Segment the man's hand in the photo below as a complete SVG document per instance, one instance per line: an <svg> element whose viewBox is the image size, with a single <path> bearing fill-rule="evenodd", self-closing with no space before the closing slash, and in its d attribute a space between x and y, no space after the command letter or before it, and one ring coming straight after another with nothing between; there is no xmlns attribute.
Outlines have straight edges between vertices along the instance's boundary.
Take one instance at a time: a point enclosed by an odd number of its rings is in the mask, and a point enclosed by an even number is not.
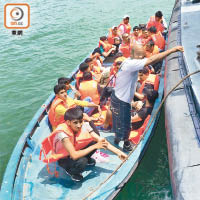
<svg viewBox="0 0 200 200"><path fill-rule="evenodd" d="M135 106L136 111L138 111L143 107L144 103L141 101L137 101L136 108Z"/></svg>
<svg viewBox="0 0 200 200"><path fill-rule="evenodd" d="M90 118L86 113L83 113L83 120L88 121L88 122L92 120L91 116Z"/></svg>
<svg viewBox="0 0 200 200"><path fill-rule="evenodd" d="M104 138L101 140L100 140L95 144L97 149L103 149L101 148L106 149L107 149L108 143Z"/></svg>
<svg viewBox="0 0 200 200"><path fill-rule="evenodd" d="M128 156L124 153L120 151L118 154L118 156L122 161L126 160Z"/></svg>
<svg viewBox="0 0 200 200"><path fill-rule="evenodd" d="M178 46L174 47L171 49L172 53L179 51L184 52L184 50L183 46Z"/></svg>

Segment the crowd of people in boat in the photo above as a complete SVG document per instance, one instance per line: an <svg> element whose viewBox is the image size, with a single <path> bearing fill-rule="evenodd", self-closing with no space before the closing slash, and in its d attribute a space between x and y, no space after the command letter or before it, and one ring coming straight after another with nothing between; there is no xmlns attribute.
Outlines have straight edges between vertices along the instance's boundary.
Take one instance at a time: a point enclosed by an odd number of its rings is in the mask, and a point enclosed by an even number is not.
<svg viewBox="0 0 200 200"><path fill-rule="evenodd" d="M131 26L129 23L130 16L125 15L122 22L117 26L113 26L109 31L107 35L100 37L99 43L90 56L83 62L79 65L79 69L75 76L71 78L62 77L58 79L58 83L54 88L55 98L51 105L48 116L53 131L51 135L43 141L42 146L45 155L52 149L51 155L44 159L45 162L53 162L58 161L59 165L64 168L74 181L79 181L83 179L82 173L87 165L95 165L96 161L94 155L97 154L101 157L107 157L101 152L95 150L103 148L111 151L118 155L120 159L124 160L128 156L123 152L130 152L133 148L133 144L137 144L141 137L147 123L146 119L151 115L154 103L158 96L159 78L163 58L172 53L178 51L183 51L183 47L175 47L164 52L165 44L165 32L167 26L161 11L158 11L151 17L147 23L134 26L131 33ZM112 130L115 134L114 141L114 145L110 144L106 139L100 136L99 130ZM104 66L104 59L110 59L114 61L112 66ZM124 142L122 151L118 147L120 141ZM68 95L69 90L73 91L74 96L73 98ZM75 85L70 84L75 77Z"/></svg>

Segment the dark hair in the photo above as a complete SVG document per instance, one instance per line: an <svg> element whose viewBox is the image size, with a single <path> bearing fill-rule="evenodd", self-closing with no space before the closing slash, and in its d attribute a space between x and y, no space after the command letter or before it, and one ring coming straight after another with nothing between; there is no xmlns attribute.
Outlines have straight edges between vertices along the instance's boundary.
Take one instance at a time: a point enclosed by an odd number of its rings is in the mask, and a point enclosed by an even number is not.
<svg viewBox="0 0 200 200"><path fill-rule="evenodd" d="M90 58L86 58L84 62L87 63L91 62L93 60Z"/></svg>
<svg viewBox="0 0 200 200"><path fill-rule="evenodd" d="M141 70L139 70L139 72L145 74L149 74L149 70L145 67Z"/></svg>
<svg viewBox="0 0 200 200"><path fill-rule="evenodd" d="M92 53L93 56L96 52L97 53L101 54L100 48L98 46L97 49L96 47Z"/></svg>
<svg viewBox="0 0 200 200"><path fill-rule="evenodd" d="M118 61L117 60L116 65L121 65L122 63L122 61Z"/></svg>
<svg viewBox="0 0 200 200"><path fill-rule="evenodd" d="M92 73L90 72L84 72L83 75L83 80L92 80Z"/></svg>
<svg viewBox="0 0 200 200"><path fill-rule="evenodd" d="M123 53L122 52L118 52L114 57L116 59L123 56Z"/></svg>
<svg viewBox="0 0 200 200"><path fill-rule="evenodd" d="M141 28L138 26L134 26L133 29L133 31L137 29L139 30Z"/></svg>
<svg viewBox="0 0 200 200"><path fill-rule="evenodd" d="M87 63L84 62L79 65L79 70L83 72L87 70L89 66Z"/></svg>
<svg viewBox="0 0 200 200"><path fill-rule="evenodd" d="M61 76L58 80L58 84L69 84L70 82L70 78L62 77Z"/></svg>
<svg viewBox="0 0 200 200"><path fill-rule="evenodd" d="M143 26L142 31L147 31L147 29L148 28L144 27Z"/></svg>
<svg viewBox="0 0 200 200"><path fill-rule="evenodd" d="M107 37L106 36L102 36L101 35L100 40L103 41L107 40Z"/></svg>
<svg viewBox="0 0 200 200"><path fill-rule="evenodd" d="M146 27L146 24L139 24L139 28L142 29Z"/></svg>
<svg viewBox="0 0 200 200"><path fill-rule="evenodd" d="M67 120L71 120L69 121L74 120L82 120L83 118L83 111L78 107L73 107L75 108L71 108L66 111L64 115L64 119L65 121Z"/></svg>
<svg viewBox="0 0 200 200"><path fill-rule="evenodd" d="M157 31L156 27L154 26L153 26L149 28L149 32L154 33L158 32Z"/></svg>
<svg viewBox="0 0 200 200"><path fill-rule="evenodd" d="M155 17L162 18L163 15L161 11L157 11L155 14Z"/></svg>
<svg viewBox="0 0 200 200"><path fill-rule="evenodd" d="M146 45L151 46L151 47L155 45L154 41L153 40L149 40Z"/></svg>
<svg viewBox="0 0 200 200"><path fill-rule="evenodd" d="M62 90L66 90L66 85L64 84L57 84L59 85L55 85L54 88L54 93L57 94Z"/></svg>
<svg viewBox="0 0 200 200"><path fill-rule="evenodd" d="M158 97L158 92L155 90L148 90L146 94L147 98L147 99L151 105L153 105L155 101Z"/></svg>

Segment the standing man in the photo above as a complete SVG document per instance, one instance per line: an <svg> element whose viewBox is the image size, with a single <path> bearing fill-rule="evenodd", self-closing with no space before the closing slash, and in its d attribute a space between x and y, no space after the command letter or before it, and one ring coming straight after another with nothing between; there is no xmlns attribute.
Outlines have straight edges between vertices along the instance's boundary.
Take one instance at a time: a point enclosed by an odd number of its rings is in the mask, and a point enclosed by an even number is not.
<svg viewBox="0 0 200 200"><path fill-rule="evenodd" d="M160 61L167 56L172 53L179 51L183 52L183 46L177 46L164 52L154 55L149 58L145 58L145 51L142 45L135 45L131 51L131 56L122 63L121 69L118 73L116 79L116 85L113 92L111 96L111 107L113 123L113 130L115 133L115 142L116 146L122 139L124 142L123 151L131 151L132 147L130 141L128 140L130 131L131 123L131 102L134 96L136 84L138 77L138 71L142 69L146 66L151 65L155 63Z"/></svg>
<svg viewBox="0 0 200 200"><path fill-rule="evenodd" d="M123 18L123 20L118 27L118 30L121 38L124 33L130 34L131 30L131 25L129 23L129 16L127 15L126 14Z"/></svg>
<svg viewBox="0 0 200 200"><path fill-rule="evenodd" d="M147 27L146 25L147 29L148 29L153 26L155 26L157 30L158 33L160 30L161 34L166 28L167 30L167 24L163 16L163 13L161 11L157 11L155 14L155 16L151 16L148 22L147 23Z"/></svg>

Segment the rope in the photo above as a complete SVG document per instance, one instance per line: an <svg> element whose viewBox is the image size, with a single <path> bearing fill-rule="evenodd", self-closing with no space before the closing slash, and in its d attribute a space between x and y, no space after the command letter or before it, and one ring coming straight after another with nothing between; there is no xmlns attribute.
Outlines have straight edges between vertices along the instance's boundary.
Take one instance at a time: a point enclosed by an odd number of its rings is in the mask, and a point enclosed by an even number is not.
<svg viewBox="0 0 200 200"><path fill-rule="evenodd" d="M163 99L160 104L158 108L154 114L151 120L144 132L142 138L141 136L141 140L142 140L150 127L156 117L162 106L166 100L169 95L185 80L189 77L200 72L200 70L198 70L196 71L191 73L187 75L178 82L167 94ZM82 199L85 200L89 197L95 192L107 181L115 174L118 170L126 161L134 151L138 145L138 144L134 146L132 151L130 152L125 160L121 162L119 166L102 182L92 191L85 197Z"/></svg>

